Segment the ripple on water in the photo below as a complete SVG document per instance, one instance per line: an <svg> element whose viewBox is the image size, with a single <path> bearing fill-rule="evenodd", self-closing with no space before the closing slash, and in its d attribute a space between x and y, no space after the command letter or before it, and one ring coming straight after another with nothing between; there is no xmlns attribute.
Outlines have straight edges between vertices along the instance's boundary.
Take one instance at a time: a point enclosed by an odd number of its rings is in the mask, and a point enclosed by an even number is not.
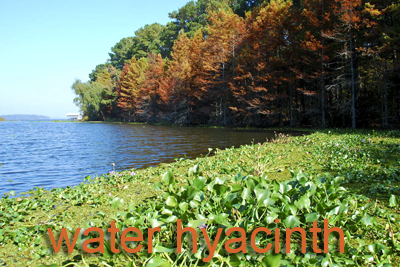
<svg viewBox="0 0 400 267"><path fill-rule="evenodd" d="M224 148L256 142L264 142L266 138L270 139L274 136L273 132L259 131L241 131L226 129L210 129L204 128L160 126L101 123L25 122L0 122L0 177L0 195L14 189L17 193L27 191L36 186L43 186L48 189L56 187L77 185L84 180L84 176L107 173L112 170L111 163L115 163L116 170L122 170L154 165L164 162L169 162L176 158L187 156L191 158L207 154L209 148Z"/></svg>

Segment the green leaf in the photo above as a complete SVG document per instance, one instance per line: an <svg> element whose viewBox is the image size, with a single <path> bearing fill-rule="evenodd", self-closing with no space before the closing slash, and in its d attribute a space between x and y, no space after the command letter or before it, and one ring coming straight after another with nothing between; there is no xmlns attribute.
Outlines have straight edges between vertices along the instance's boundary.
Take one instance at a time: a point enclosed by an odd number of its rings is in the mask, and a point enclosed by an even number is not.
<svg viewBox="0 0 400 267"><path fill-rule="evenodd" d="M200 190L203 189L203 188L205 184L205 177L200 176L198 177L194 180L193 185L194 187Z"/></svg>
<svg viewBox="0 0 400 267"><path fill-rule="evenodd" d="M398 203L397 198L396 196L392 194L389 200L389 207L395 207L399 205L399 201Z"/></svg>
<svg viewBox="0 0 400 267"><path fill-rule="evenodd" d="M286 217L285 221L284 221L287 228L291 228L291 229L296 227L301 224L300 223L300 222L295 216L291 215L287 217Z"/></svg>
<svg viewBox="0 0 400 267"><path fill-rule="evenodd" d="M236 183L242 181L243 179L243 175L242 177L241 173L237 173L232 179L234 183L235 182Z"/></svg>
<svg viewBox="0 0 400 267"><path fill-rule="evenodd" d="M176 216L172 215L171 216L164 220L163 221L167 223L173 223L177 222L177 218L178 219Z"/></svg>
<svg viewBox="0 0 400 267"><path fill-rule="evenodd" d="M226 180L228 179L228 177L222 178L217 177L215 180L215 184L222 184L220 185L225 184Z"/></svg>
<svg viewBox="0 0 400 267"><path fill-rule="evenodd" d="M215 184L213 188L214 192L219 196L220 196L224 195L227 189L228 188L224 185L220 184Z"/></svg>
<svg viewBox="0 0 400 267"><path fill-rule="evenodd" d="M280 263L282 255L281 254L277 254L273 253L274 254L268 255L262 259L262 262L265 267L276 267L280 266Z"/></svg>
<svg viewBox="0 0 400 267"><path fill-rule="evenodd" d="M173 183L174 181L173 174L171 170L169 170L163 174L162 178L162 182L165 184L169 185Z"/></svg>
<svg viewBox="0 0 400 267"><path fill-rule="evenodd" d="M372 221L372 217L366 213L363 217L361 221L364 225L368 226L373 224Z"/></svg>
<svg viewBox="0 0 400 267"><path fill-rule="evenodd" d="M286 205L284 210L287 215L289 214L294 215L298 214L297 213L297 207L295 205L291 205L289 204L287 205Z"/></svg>
<svg viewBox="0 0 400 267"><path fill-rule="evenodd" d="M229 260L229 264L232 266L239 266L240 264L240 260L237 254L236 253L232 253L234 254L231 254Z"/></svg>
<svg viewBox="0 0 400 267"><path fill-rule="evenodd" d="M251 179L247 179L245 180L246 186L250 191L253 191L256 185L254 180L250 178Z"/></svg>
<svg viewBox="0 0 400 267"><path fill-rule="evenodd" d="M154 252L161 253L167 252L166 253L176 252L177 249L175 248L167 248L157 244L154 249Z"/></svg>
<svg viewBox="0 0 400 267"><path fill-rule="evenodd" d="M193 200L189 202L190 207L194 209L198 209L196 208L200 205L199 204L197 201L193 201Z"/></svg>
<svg viewBox="0 0 400 267"><path fill-rule="evenodd" d="M164 224L162 221L158 221L157 219L151 219L149 220L152 228L155 228L160 226Z"/></svg>
<svg viewBox="0 0 400 267"><path fill-rule="evenodd" d="M371 252L376 254L378 251L377 252L377 248L376 244L371 244L369 245L368 246L368 250Z"/></svg>
<svg viewBox="0 0 400 267"><path fill-rule="evenodd" d="M286 183L282 182L280 184L279 182L280 189L279 187L279 192L282 194L288 193L286 192L289 191L289 187Z"/></svg>
<svg viewBox="0 0 400 267"><path fill-rule="evenodd" d="M332 209L329 213L329 215L337 215L338 214L340 210L340 206L336 206L336 207Z"/></svg>
<svg viewBox="0 0 400 267"><path fill-rule="evenodd" d="M161 214L166 215L172 215L173 213L171 210L164 208L161 213Z"/></svg>
<svg viewBox="0 0 400 267"><path fill-rule="evenodd" d="M319 216L318 212L312 212L314 213L310 213L305 215L306 221L307 222L313 222L319 218Z"/></svg>
<svg viewBox="0 0 400 267"><path fill-rule="evenodd" d="M165 205L172 207L176 207L178 204L177 199L173 196L168 196L168 197L165 203L167 204Z"/></svg>
<svg viewBox="0 0 400 267"><path fill-rule="evenodd" d="M333 179L333 183L331 184L338 185L339 185L343 183L344 179L345 178L338 176L340 177L337 177Z"/></svg>
<svg viewBox="0 0 400 267"><path fill-rule="evenodd" d="M263 201L263 205L261 206L269 207L267 206L271 206L275 204L275 201L270 198L268 198Z"/></svg>
<svg viewBox="0 0 400 267"><path fill-rule="evenodd" d="M187 202L183 202L179 204L179 206L180 210L184 211L188 210L189 204Z"/></svg>
<svg viewBox="0 0 400 267"><path fill-rule="evenodd" d="M278 217L278 214L274 212L270 212L272 213L268 213L266 217L266 221L269 223L273 223L275 219L279 218Z"/></svg>
<svg viewBox="0 0 400 267"><path fill-rule="evenodd" d="M263 203L264 201L265 200L269 198L271 193L269 190L261 189L256 189L255 192L258 204L259 203Z"/></svg>
<svg viewBox="0 0 400 267"><path fill-rule="evenodd" d="M321 262L321 266L322 266L326 267L330 265L329 257L325 257Z"/></svg>
<svg viewBox="0 0 400 267"><path fill-rule="evenodd" d="M188 226L189 227L193 228L197 228L202 225L205 224L207 224L205 223L209 220L207 219L201 219L199 220L193 220L189 221Z"/></svg>
<svg viewBox="0 0 400 267"><path fill-rule="evenodd" d="M233 184L231 188L231 192L240 192L238 191L242 192L243 190L243 186L240 184Z"/></svg>
<svg viewBox="0 0 400 267"><path fill-rule="evenodd" d="M209 218L211 222L215 222L219 224L225 225L229 225L228 221L227 220L228 216L229 218L229 214L223 213L222 214L216 215L215 214L209 215Z"/></svg>
<svg viewBox="0 0 400 267"><path fill-rule="evenodd" d="M199 165L196 164L196 165L190 168L189 169L188 175L189 177L195 175L199 173Z"/></svg>
<svg viewBox="0 0 400 267"><path fill-rule="evenodd" d="M112 207L116 209L117 209L123 204L124 200L122 198L116 197L112 200Z"/></svg>
<svg viewBox="0 0 400 267"><path fill-rule="evenodd" d="M104 240L104 250L103 257L106 258L111 258L113 255L114 254L111 249L111 244L109 242L111 241Z"/></svg>
<svg viewBox="0 0 400 267"><path fill-rule="evenodd" d="M304 195L297 201L295 201L295 206L296 206L300 209L306 208L310 206L310 200L309 198L306 194Z"/></svg>
<svg viewBox="0 0 400 267"><path fill-rule="evenodd" d="M247 189L249 188L244 188L242 192L242 198L246 200L248 200L251 196L251 190Z"/></svg>
<svg viewBox="0 0 400 267"><path fill-rule="evenodd" d="M306 184L307 180L308 179L304 176L301 176L298 180L299 183L304 186Z"/></svg>
<svg viewBox="0 0 400 267"><path fill-rule="evenodd" d="M172 265L168 262L163 260L163 259L159 257L155 257L151 259L146 265L146 267L169 267Z"/></svg>

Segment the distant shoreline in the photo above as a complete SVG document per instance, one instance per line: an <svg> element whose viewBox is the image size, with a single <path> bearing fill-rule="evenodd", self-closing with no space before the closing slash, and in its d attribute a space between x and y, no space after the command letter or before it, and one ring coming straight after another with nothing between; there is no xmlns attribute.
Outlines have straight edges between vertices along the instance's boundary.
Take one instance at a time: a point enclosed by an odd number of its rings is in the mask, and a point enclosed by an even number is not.
<svg viewBox="0 0 400 267"><path fill-rule="evenodd" d="M47 116L42 115L28 114L13 114L9 115L0 115L0 117L5 119L7 121L19 121L23 120L27 121L34 120L50 120L51 118Z"/></svg>

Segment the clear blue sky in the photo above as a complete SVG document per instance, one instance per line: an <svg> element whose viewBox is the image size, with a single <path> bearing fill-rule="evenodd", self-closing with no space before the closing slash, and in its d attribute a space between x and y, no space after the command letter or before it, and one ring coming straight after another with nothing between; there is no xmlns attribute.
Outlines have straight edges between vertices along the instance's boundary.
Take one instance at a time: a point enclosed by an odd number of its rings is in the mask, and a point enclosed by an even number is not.
<svg viewBox="0 0 400 267"><path fill-rule="evenodd" d="M71 112L78 112L78 108L73 103L74 95L70 87L76 78L87 82L89 73L99 64L103 63L109 58L108 54L116 43L124 37L133 36L135 31L145 25L157 22L165 25L169 20L168 13L177 10L190 0L165 1L161 0L140 1L134 0L116 0L112 1L94 0L71 0L65 1L43 0L20 0L14 1L0 0L0 115L17 114L30 114L45 115L54 118L65 118L65 114Z"/></svg>

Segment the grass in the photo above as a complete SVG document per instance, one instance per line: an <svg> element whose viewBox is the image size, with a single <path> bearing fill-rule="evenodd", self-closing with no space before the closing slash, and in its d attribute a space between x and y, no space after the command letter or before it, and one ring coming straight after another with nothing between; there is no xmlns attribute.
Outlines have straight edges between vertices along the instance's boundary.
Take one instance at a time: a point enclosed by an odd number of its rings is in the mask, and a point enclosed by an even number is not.
<svg viewBox="0 0 400 267"><path fill-rule="evenodd" d="M180 159L175 162L145 169L126 171L94 178L86 177L85 182L75 187L60 188L49 191L37 188L29 192L30 197L3 197L0 201L0 266L37 266L45 264L88 266L167 266L178 264L184 266L207 265L230 266L295 266L326 266L327 262L333 265L366 266L400 266L399 204L400 198L400 131L350 130L331 130L320 130L308 136L292 137L281 135L276 139L264 144L256 144L223 150L212 150L208 156L191 160ZM299 253L297 239L293 239L295 253L287 254L250 255L247 259L242 252L233 257L221 250L219 255L206 264L198 260L201 256L184 252L182 257L172 250L176 243L173 227L179 217L187 226L205 216L211 236L215 233L218 226L231 225L236 221L244 225L267 225L272 229L276 226L268 224L273 213L280 214L280 218L295 218L304 228L308 223L309 214L328 218L348 231L346 253L315 254L311 252ZM163 230L157 244L167 252L161 253L133 255L113 254L83 254L77 247L72 254L62 252L54 255L47 233L48 226L57 231L64 227L74 232L76 228L86 228L93 226L107 228L114 219L122 228L135 225L139 228L159 224ZM181 195L192 190L203 197L203 201L189 200ZM306 193L309 189L302 189L304 180L316 185L316 192L313 196ZM281 197L263 199L260 189ZM227 197L240 192L241 205ZM225 220L209 219L214 215L227 214ZM326 200L327 195L336 206L322 205ZM259 185L259 192L249 185L250 180ZM180 207L169 204L168 199L176 199ZM189 203L191 209L182 212L182 207ZM250 195L244 194L248 188L252 188ZM261 199L270 205L260 205ZM303 193L302 200L298 197L299 191ZM323 183L318 177L326 177ZM278 265L274 265L274 259L278 259ZM176 218L165 217L167 213ZM297 225L288 220L290 226ZM294 200L286 203L284 199ZM273 189L278 184L278 191Z"/></svg>

